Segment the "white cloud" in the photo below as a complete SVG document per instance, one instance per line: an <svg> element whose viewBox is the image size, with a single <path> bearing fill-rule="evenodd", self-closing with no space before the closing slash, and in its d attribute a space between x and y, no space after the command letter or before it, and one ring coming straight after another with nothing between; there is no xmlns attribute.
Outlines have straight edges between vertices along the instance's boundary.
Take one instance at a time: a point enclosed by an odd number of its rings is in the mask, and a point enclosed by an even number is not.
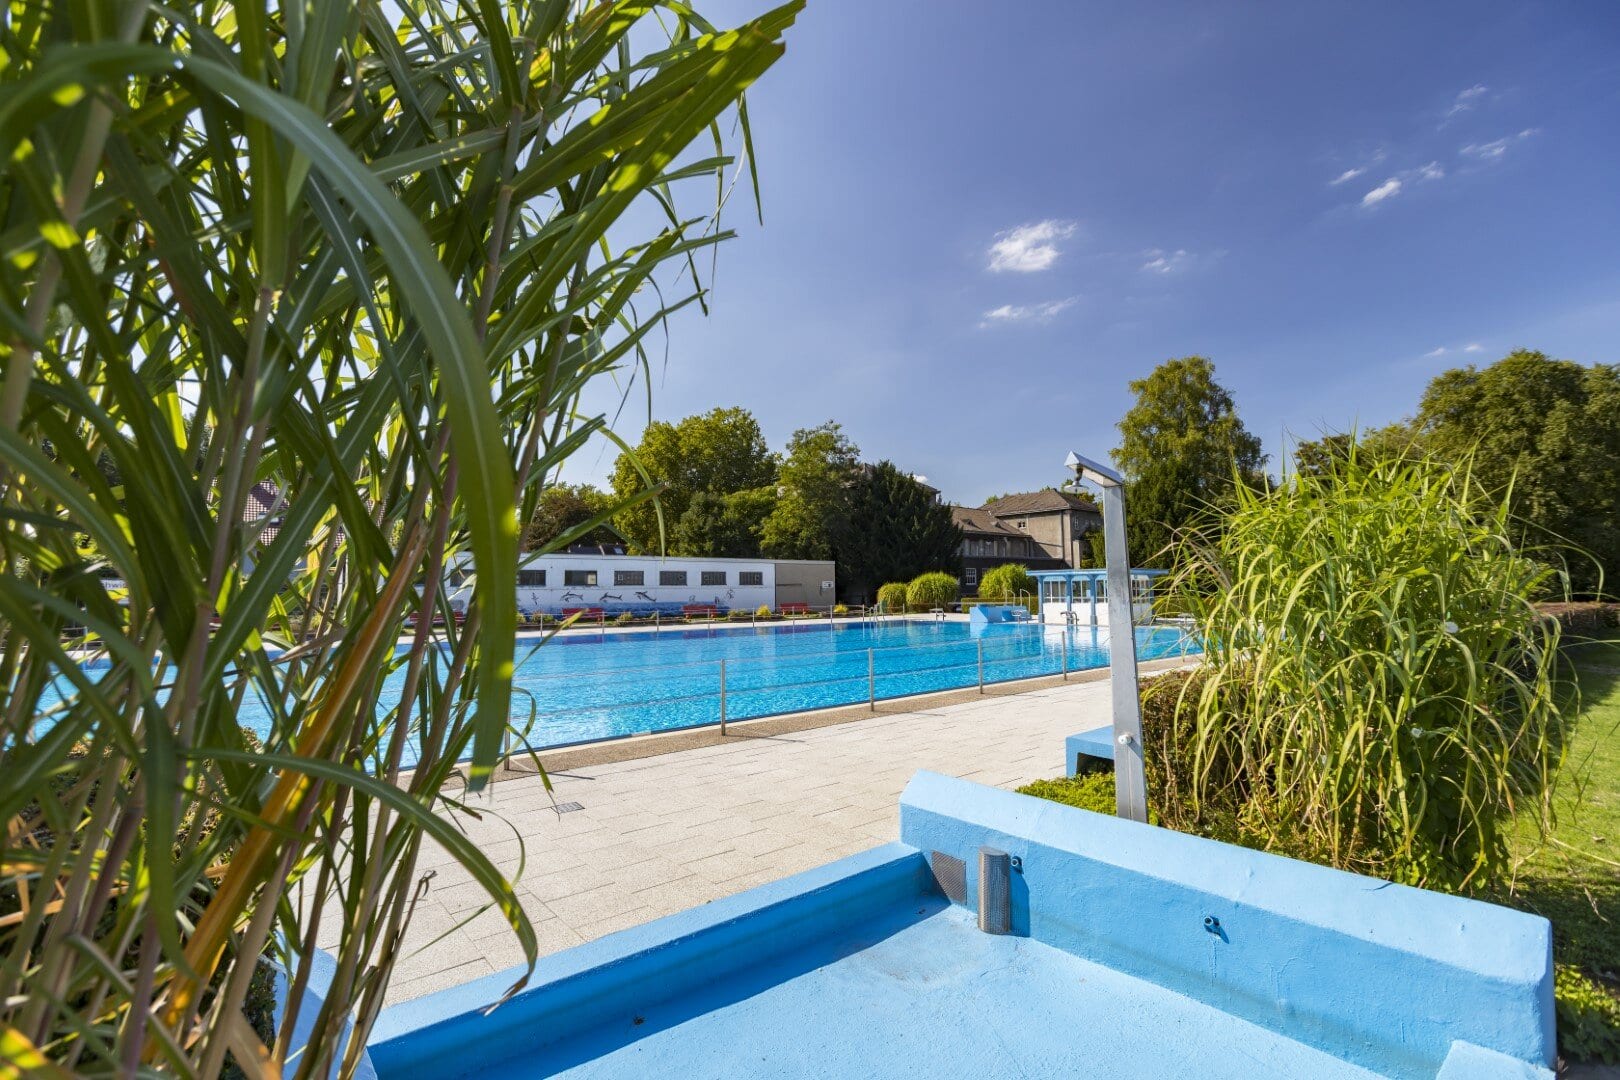
<svg viewBox="0 0 1620 1080"><path fill-rule="evenodd" d="M1329 182L1331 186L1338 186L1356 178L1366 173L1367 169L1364 167L1354 167L1346 170Z"/></svg>
<svg viewBox="0 0 1620 1080"><path fill-rule="evenodd" d="M1442 179L1445 175L1444 169L1436 162L1431 162L1419 168L1416 172L1417 177L1422 180L1429 181Z"/></svg>
<svg viewBox="0 0 1620 1080"><path fill-rule="evenodd" d="M1539 133L1539 128L1525 128L1515 135L1501 138L1484 143L1469 144L1462 147L1458 152L1463 156L1473 158L1480 161L1496 161L1502 159L1515 143L1532 137Z"/></svg>
<svg viewBox="0 0 1620 1080"><path fill-rule="evenodd" d="M1402 182L1398 179L1392 178L1387 180L1382 184L1366 193L1361 200L1361 204L1368 207L1376 205L1392 197L1400 192L1402 188Z"/></svg>
<svg viewBox="0 0 1620 1080"><path fill-rule="evenodd" d="M1462 155L1482 160L1495 160L1504 156L1509 145L1509 140L1505 138L1481 144L1470 144L1463 147L1459 151Z"/></svg>
<svg viewBox="0 0 1620 1080"><path fill-rule="evenodd" d="M1445 114L1445 119L1448 120L1459 114L1467 111L1473 108L1477 100L1487 92L1488 87L1482 84L1477 84L1460 92Z"/></svg>
<svg viewBox="0 0 1620 1080"><path fill-rule="evenodd" d="M1437 358L1446 355L1449 351L1445 346L1440 346L1424 354L1424 358Z"/></svg>
<svg viewBox="0 0 1620 1080"><path fill-rule="evenodd" d="M1077 227L1073 222L1050 219L1031 224L1022 225L999 235L989 249L989 269L996 272L1009 271L1029 273L1045 270L1054 264L1060 255L1056 242L1072 236Z"/></svg>
<svg viewBox="0 0 1620 1080"><path fill-rule="evenodd" d="M1474 342L1464 346L1462 350L1465 353L1477 353L1482 352L1484 348L1482 344Z"/></svg>
<svg viewBox="0 0 1620 1080"><path fill-rule="evenodd" d="M1170 274L1188 268L1197 257L1186 249L1178 249L1174 251L1168 251L1161 249L1151 249L1143 254L1147 261L1140 268L1140 270L1162 274Z"/></svg>
<svg viewBox="0 0 1620 1080"><path fill-rule="evenodd" d="M981 328L1020 322L1045 323L1076 303L1077 298L1071 297L1058 300L1026 305L1004 304L985 313L979 324Z"/></svg>

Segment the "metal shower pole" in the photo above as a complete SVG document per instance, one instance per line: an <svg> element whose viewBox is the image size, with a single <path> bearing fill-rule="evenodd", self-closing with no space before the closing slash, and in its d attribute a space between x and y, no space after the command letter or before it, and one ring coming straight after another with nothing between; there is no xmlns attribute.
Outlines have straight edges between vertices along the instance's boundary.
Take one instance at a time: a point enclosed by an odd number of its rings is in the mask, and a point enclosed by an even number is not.
<svg viewBox="0 0 1620 1080"><path fill-rule="evenodd" d="M1134 624L1128 549L1126 545L1124 479L1115 471L1071 452L1064 464L1080 478L1102 487L1108 612L1117 816L1143 822L1148 821Z"/></svg>

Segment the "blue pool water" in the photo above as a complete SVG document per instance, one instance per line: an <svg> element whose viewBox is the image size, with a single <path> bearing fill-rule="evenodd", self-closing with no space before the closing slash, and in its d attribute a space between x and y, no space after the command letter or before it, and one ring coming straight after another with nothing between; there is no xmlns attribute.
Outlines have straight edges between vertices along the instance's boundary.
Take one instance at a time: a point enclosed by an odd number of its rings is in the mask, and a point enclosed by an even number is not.
<svg viewBox="0 0 1620 1080"><path fill-rule="evenodd" d="M737 720L868 701L869 691L881 700L928 692L977 686L982 646L984 682L991 683L1058 673L1066 666L1072 671L1103 667L1109 662L1107 629L1062 630L1033 624L1006 624L974 629L962 621L877 621L662 631L656 635L627 633L558 637L527 655L520 652L515 681L514 715L532 704L531 746L540 747L714 723L720 719L720 661L726 662L726 719ZM1182 631L1172 627L1137 628L1138 657L1143 661L1194 652Z"/></svg>
<svg viewBox="0 0 1620 1080"><path fill-rule="evenodd" d="M978 685L981 674L986 684L1059 673L1077 671L1108 665L1107 629L1065 630L1033 624L1004 624L974 629L962 621L853 620L764 626L663 629L657 632L572 632L556 635L543 645L520 639L514 678L513 723L531 749L716 723L721 719L721 667L724 662L726 718L732 721L863 702ZM1175 627L1140 627L1136 629L1138 656L1143 661L1196 652L1196 645ZM239 723L264 737L271 728L271 712L255 692L247 693L238 715ZM403 667L388 676L379 700L380 715L395 707L406 676ZM71 686L62 678L58 692L71 694Z"/></svg>

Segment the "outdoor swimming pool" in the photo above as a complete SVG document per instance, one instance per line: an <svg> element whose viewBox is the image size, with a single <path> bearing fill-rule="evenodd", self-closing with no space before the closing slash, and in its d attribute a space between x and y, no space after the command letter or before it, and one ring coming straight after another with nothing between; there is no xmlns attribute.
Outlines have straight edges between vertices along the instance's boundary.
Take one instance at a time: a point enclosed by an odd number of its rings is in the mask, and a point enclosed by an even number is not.
<svg viewBox="0 0 1620 1080"><path fill-rule="evenodd" d="M721 661L725 664L725 718L736 720L975 686L981 680L991 683L1059 673L1073 671L1103 667L1109 662L1107 628L1069 631L1032 624L1005 624L973 629L964 621L905 620L856 620L751 627L665 630L658 633L606 633L555 638L544 647L520 654L515 680L514 716L532 703L531 745L535 748L713 723L720 719ZM1178 656L1196 650L1179 628L1141 627L1136 630L1139 660Z"/></svg>
<svg viewBox="0 0 1620 1080"><path fill-rule="evenodd" d="M723 676L725 718L732 721L939 691L1107 666L1109 658L1107 628L1065 630L1033 624L1001 624L975 629L961 620L854 619L751 626L680 627L649 631L564 632L540 645L533 639L519 640L512 709L514 726L523 734L511 746L535 749L717 723L721 718ZM1138 658L1144 661L1195 653L1197 646L1175 626L1137 627ZM264 738L271 728L271 713L254 691L244 695L238 721ZM379 699L379 714L395 707L406 676L403 668L388 676ZM58 693L72 693L68 682L60 679Z"/></svg>

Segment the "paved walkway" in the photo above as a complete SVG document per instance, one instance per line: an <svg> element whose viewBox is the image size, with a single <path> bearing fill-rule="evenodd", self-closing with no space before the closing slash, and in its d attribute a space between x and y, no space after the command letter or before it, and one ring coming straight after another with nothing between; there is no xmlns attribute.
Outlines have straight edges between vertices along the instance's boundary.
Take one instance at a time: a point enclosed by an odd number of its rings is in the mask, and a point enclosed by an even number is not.
<svg viewBox="0 0 1620 1080"><path fill-rule="evenodd" d="M898 837L898 796L916 770L928 769L1007 788L1063 773L1063 737L1108 720L1109 684L1092 681L891 714L788 734L730 736L725 743L645 759L579 767L552 775L557 803L578 802L582 808L558 815L538 778L520 775L497 783L484 821L465 821L468 832L517 884L520 899L533 921L544 954L801 871ZM425 847L419 868L436 873L414 917L388 993L390 1003L405 1000L510 967L519 956L511 930L493 909L478 885L436 846Z"/></svg>

